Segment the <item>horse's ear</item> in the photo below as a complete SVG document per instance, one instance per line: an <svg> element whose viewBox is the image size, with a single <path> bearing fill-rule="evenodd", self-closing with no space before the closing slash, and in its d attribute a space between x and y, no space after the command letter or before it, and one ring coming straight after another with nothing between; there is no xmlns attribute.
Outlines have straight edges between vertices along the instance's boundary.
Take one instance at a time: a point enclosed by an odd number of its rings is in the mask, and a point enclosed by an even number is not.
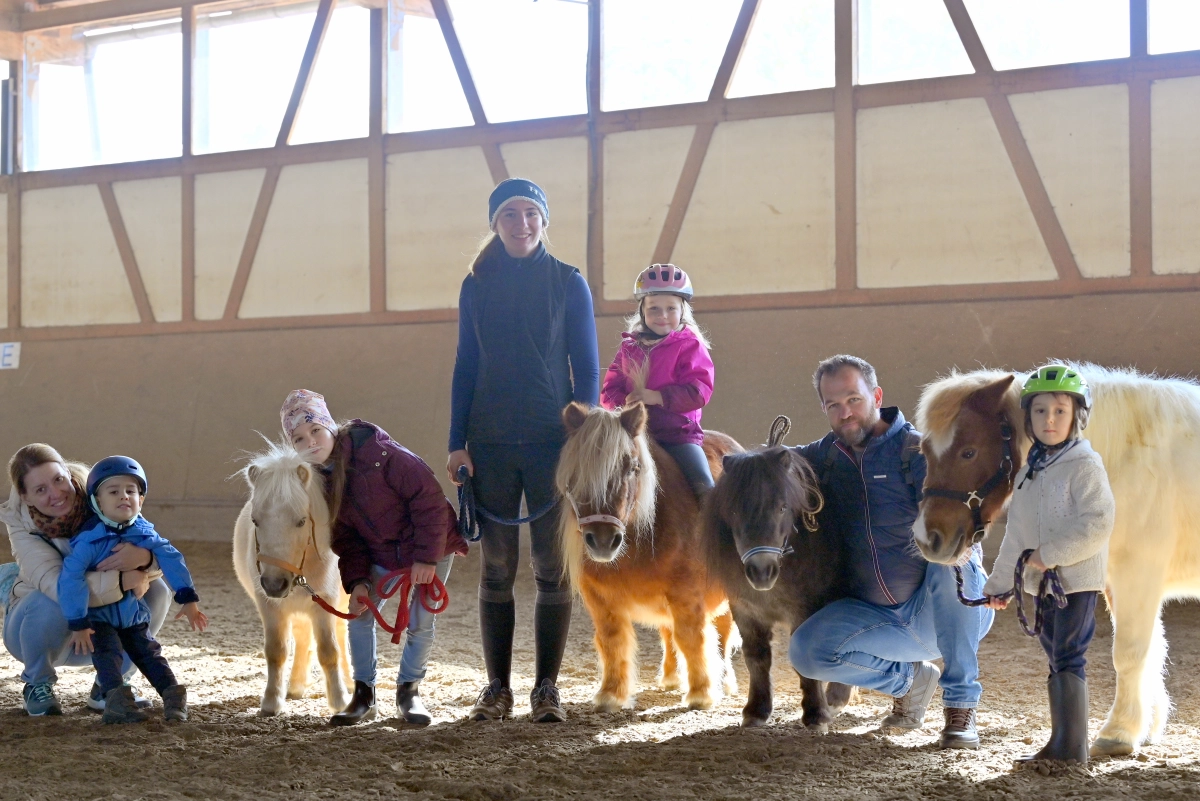
<svg viewBox="0 0 1200 801"><path fill-rule="evenodd" d="M635 438L641 435L645 431L648 415L645 405L640 402L638 402L626 408L620 413L620 421L623 428L630 436Z"/></svg>
<svg viewBox="0 0 1200 801"><path fill-rule="evenodd" d="M245 472L246 478L249 484L253 487L256 483L261 471L260 468L255 465L249 465Z"/></svg>
<svg viewBox="0 0 1200 801"><path fill-rule="evenodd" d="M305 464L301 464L296 467L297 476L303 485L307 486L312 475L311 468Z"/></svg>
<svg viewBox="0 0 1200 801"><path fill-rule="evenodd" d="M587 407L582 404L573 401L565 407L562 414L562 418L568 434L573 433L583 425L586 419L588 412Z"/></svg>
<svg viewBox="0 0 1200 801"><path fill-rule="evenodd" d="M1003 410L1002 399L1014 380L1014 376L1009 374L975 391L969 398L966 404L968 408L985 415L991 415Z"/></svg>
<svg viewBox="0 0 1200 801"><path fill-rule="evenodd" d="M735 458L735 454L731 453L727 453L722 456L722 465L723 471L727 471L733 463Z"/></svg>

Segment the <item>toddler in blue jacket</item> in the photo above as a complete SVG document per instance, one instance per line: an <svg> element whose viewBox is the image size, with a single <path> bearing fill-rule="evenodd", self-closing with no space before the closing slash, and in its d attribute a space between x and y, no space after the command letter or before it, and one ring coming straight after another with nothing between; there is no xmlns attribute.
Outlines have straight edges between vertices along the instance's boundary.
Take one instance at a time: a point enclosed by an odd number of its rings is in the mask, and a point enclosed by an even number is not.
<svg viewBox="0 0 1200 801"><path fill-rule="evenodd" d="M65 556L57 587L60 606L72 632L70 643L75 653L90 653L105 702L104 723L143 722L148 716L136 706L131 688L124 683L121 669L125 652L164 699L164 720L187 720L186 688L178 683L157 642L148 632L149 615L146 606L129 590L120 601L89 609L86 574L112 553L115 544L126 542L150 550L156 557L165 581L175 591L174 600L183 606L176 618L186 617L193 629L206 630L209 621L198 605L198 597L182 554L154 530L153 526L140 515L148 484L144 470L134 459L116 455L98 461L89 473L86 492L95 515L70 542L71 552Z"/></svg>

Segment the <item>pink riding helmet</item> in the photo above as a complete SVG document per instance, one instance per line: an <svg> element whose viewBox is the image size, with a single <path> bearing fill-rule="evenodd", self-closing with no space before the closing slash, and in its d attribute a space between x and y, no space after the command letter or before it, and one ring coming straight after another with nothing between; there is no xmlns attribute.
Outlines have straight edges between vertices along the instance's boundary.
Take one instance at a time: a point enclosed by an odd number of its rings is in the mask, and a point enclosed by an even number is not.
<svg viewBox="0 0 1200 801"><path fill-rule="evenodd" d="M672 294L689 301L693 296L693 290L691 282L686 272L672 264L653 264L640 272L635 282L634 293L635 300L639 301L648 295L655 294Z"/></svg>

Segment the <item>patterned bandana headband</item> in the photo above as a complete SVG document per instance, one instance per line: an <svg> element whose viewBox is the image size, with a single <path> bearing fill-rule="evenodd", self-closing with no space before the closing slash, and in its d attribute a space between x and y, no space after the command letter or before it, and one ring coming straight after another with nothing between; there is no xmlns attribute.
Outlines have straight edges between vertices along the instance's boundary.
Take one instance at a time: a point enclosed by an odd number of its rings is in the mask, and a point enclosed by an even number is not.
<svg viewBox="0 0 1200 801"><path fill-rule="evenodd" d="M332 433L336 432L337 426L330 414L323 396L305 389L297 389L290 392L285 401L281 410L281 422L285 433L289 440L293 437L295 430L304 423L313 423L324 427Z"/></svg>

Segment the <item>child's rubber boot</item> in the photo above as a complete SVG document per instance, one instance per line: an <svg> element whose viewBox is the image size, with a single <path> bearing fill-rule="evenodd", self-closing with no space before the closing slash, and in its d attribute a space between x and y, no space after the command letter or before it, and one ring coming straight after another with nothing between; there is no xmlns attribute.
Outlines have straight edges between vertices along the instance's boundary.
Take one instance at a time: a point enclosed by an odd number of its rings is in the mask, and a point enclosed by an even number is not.
<svg viewBox="0 0 1200 801"><path fill-rule="evenodd" d="M165 721L184 722L188 720L187 691L185 686L179 684L166 688L161 693L164 704L163 716Z"/></svg>
<svg viewBox="0 0 1200 801"><path fill-rule="evenodd" d="M102 723L111 724L137 723L148 721L148 715L137 707L132 688L127 685L121 685L109 691L105 697L105 706L102 718Z"/></svg>
<svg viewBox="0 0 1200 801"><path fill-rule="evenodd" d="M431 717L424 705L418 691L419 682L405 682L398 685L397 690L397 712L407 723L419 726L428 726L431 722Z"/></svg>
<svg viewBox="0 0 1200 801"><path fill-rule="evenodd" d="M364 721L372 720L376 717L377 711L374 687L366 682L356 680L352 699L346 708L332 716L329 721L330 726L348 726Z"/></svg>
<svg viewBox="0 0 1200 801"><path fill-rule="evenodd" d="M1039 760L1074 761L1081 765L1086 765L1088 761L1088 690L1086 681L1071 673L1062 672L1051 675L1048 684L1052 730L1049 742L1037 753L1018 758L1016 762L1026 762Z"/></svg>

